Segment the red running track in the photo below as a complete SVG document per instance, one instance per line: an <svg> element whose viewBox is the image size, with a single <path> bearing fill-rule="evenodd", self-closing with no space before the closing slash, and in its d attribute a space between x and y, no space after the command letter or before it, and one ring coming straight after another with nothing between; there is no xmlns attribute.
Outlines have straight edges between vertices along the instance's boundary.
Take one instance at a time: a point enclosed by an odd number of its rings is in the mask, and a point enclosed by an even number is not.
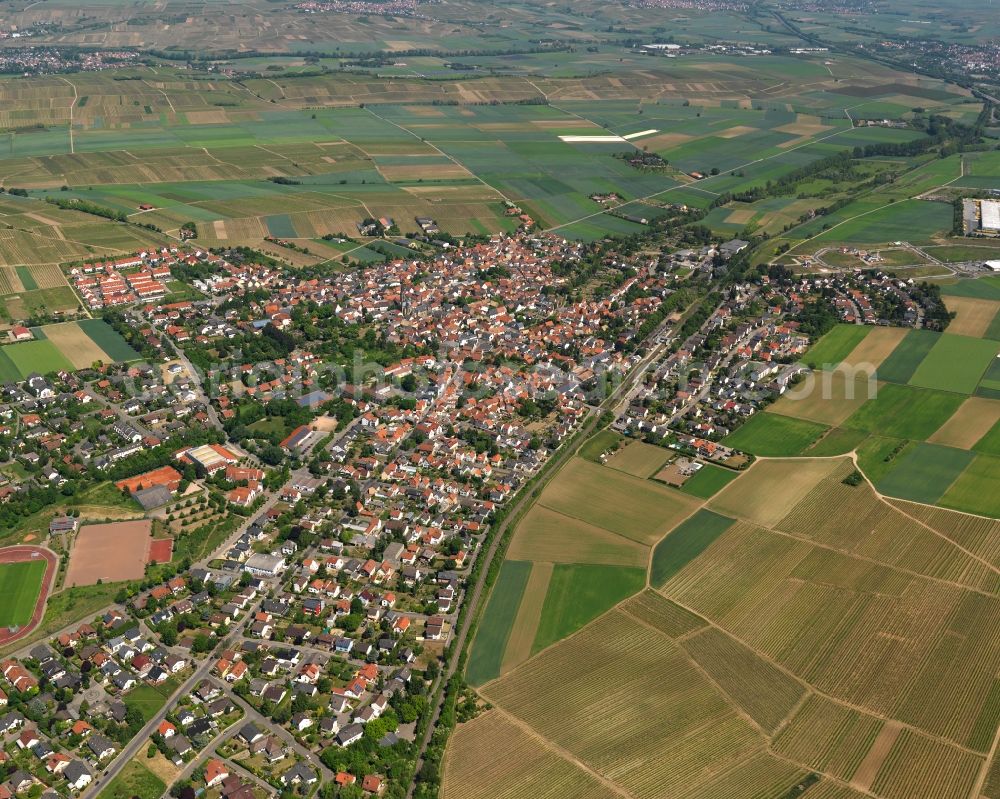
<svg viewBox="0 0 1000 799"><path fill-rule="evenodd" d="M0 549L0 564L21 562L35 560L41 558L45 560L47 565L33 614L29 622L14 632L7 628L0 628L0 646L8 644L30 634L42 622L47 598L51 591L58 564L57 556L50 550L39 546L20 545Z"/></svg>

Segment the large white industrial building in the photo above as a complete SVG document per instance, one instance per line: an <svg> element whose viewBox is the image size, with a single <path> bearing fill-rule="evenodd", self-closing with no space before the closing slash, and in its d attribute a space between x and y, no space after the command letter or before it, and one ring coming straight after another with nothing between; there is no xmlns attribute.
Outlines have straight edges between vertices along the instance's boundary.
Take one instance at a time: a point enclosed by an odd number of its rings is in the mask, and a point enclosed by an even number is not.
<svg viewBox="0 0 1000 799"><path fill-rule="evenodd" d="M981 229L986 232L1000 233L1000 201L994 200L983 200L980 202L981 220Z"/></svg>

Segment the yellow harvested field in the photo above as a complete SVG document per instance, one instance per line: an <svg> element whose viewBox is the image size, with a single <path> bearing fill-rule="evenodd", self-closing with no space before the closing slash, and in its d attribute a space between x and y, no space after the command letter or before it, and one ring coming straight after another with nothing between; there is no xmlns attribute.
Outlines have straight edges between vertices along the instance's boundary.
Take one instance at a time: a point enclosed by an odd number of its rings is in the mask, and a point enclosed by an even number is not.
<svg viewBox="0 0 1000 799"><path fill-rule="evenodd" d="M225 230L228 239L243 240L254 240L263 239L268 233L266 227L261 219L257 217L243 217L245 218L229 219L225 220ZM210 238L215 235L216 227L214 222L198 223L199 234Z"/></svg>
<svg viewBox="0 0 1000 799"><path fill-rule="evenodd" d="M701 505L700 501L672 489L578 458L572 458L543 491L538 503L548 508L597 526L647 545L653 544Z"/></svg>
<svg viewBox="0 0 1000 799"><path fill-rule="evenodd" d="M928 442L965 449L970 449L1000 421L1000 401L977 397L970 397L958 409L928 440Z"/></svg>
<svg viewBox="0 0 1000 799"><path fill-rule="evenodd" d="M691 140L693 137L689 135L680 133L665 133L643 140L642 145L652 151L659 151L672 148Z"/></svg>
<svg viewBox="0 0 1000 799"><path fill-rule="evenodd" d="M789 133L801 137L813 137L832 128L819 122L804 121L801 117L797 122L774 128L775 132Z"/></svg>
<svg viewBox="0 0 1000 799"><path fill-rule="evenodd" d="M740 224L744 225L750 222L757 213L752 209L738 209L732 211L726 218L726 223L733 224Z"/></svg>
<svg viewBox="0 0 1000 799"><path fill-rule="evenodd" d="M157 751L155 755L152 759L145 758L142 763L166 784L171 785L181 773L181 769L174 764L164 756L161 752Z"/></svg>
<svg viewBox="0 0 1000 799"><path fill-rule="evenodd" d="M189 111L185 113L188 122L193 125L210 124L225 124L230 123L225 110L205 110L203 111Z"/></svg>
<svg viewBox="0 0 1000 799"><path fill-rule="evenodd" d="M723 489L707 506L711 509L732 517L744 519L769 527L781 521L803 497L823 479L839 467L842 462L836 459L803 459L769 460L765 459L756 461L746 472Z"/></svg>
<svg viewBox="0 0 1000 799"><path fill-rule="evenodd" d="M217 220L213 222L213 226L215 237L220 240L224 240L228 239L228 235L225 220Z"/></svg>
<svg viewBox="0 0 1000 799"><path fill-rule="evenodd" d="M586 128L584 129L597 128L601 127L588 120L572 118L559 118L561 119L539 120L532 120L530 124L542 129L561 129ZM486 129L488 127L483 125L478 127Z"/></svg>
<svg viewBox="0 0 1000 799"><path fill-rule="evenodd" d="M536 504L521 521L508 550L507 557L512 560L545 561L559 563L589 563L622 566L646 567L650 549L635 541L578 519Z"/></svg>
<svg viewBox="0 0 1000 799"><path fill-rule="evenodd" d="M89 368L96 362L110 363L114 360L89 337L79 326L75 321L56 324L47 325L44 330L46 337L70 362L77 369Z"/></svg>
<svg viewBox="0 0 1000 799"><path fill-rule="evenodd" d="M555 751L535 734L499 710L490 710L470 721L458 726L451 737L443 764L442 799L523 799L527 796L533 799L620 799L620 795L583 768Z"/></svg>
<svg viewBox="0 0 1000 799"><path fill-rule="evenodd" d="M650 478L672 456L672 452L663 448L640 441L633 441L618 451L606 462L606 466L640 478Z"/></svg>
<svg viewBox="0 0 1000 799"><path fill-rule="evenodd" d="M803 382L787 391L768 411L787 416L837 426L844 421L878 391L876 381L863 377L849 376L840 370L811 373Z"/></svg>
<svg viewBox="0 0 1000 799"><path fill-rule="evenodd" d="M440 117L444 116L444 112L431 106L405 106L404 109L410 114L421 117Z"/></svg>
<svg viewBox="0 0 1000 799"><path fill-rule="evenodd" d="M55 227L60 225L60 222L38 213L25 213L24 216L42 223L42 224Z"/></svg>
<svg viewBox="0 0 1000 799"><path fill-rule="evenodd" d="M310 424L313 430L324 433L330 433L336 431L338 423L336 416L324 415L316 418Z"/></svg>
<svg viewBox="0 0 1000 799"><path fill-rule="evenodd" d="M734 126L713 135L723 139L728 139L737 138L747 134L756 132L758 129L748 126Z"/></svg>
<svg viewBox="0 0 1000 799"><path fill-rule="evenodd" d="M504 653L501 669L501 674L505 673L513 667L529 658L540 620L544 602L553 570L553 564L546 562L535 562L532 567Z"/></svg>
<svg viewBox="0 0 1000 799"><path fill-rule="evenodd" d="M441 164L422 164L418 161L413 164L380 166L379 171L388 182L401 182L423 180L445 180L469 178L473 177L471 173L461 165L455 163Z"/></svg>
<svg viewBox="0 0 1000 799"><path fill-rule="evenodd" d="M944 300L948 310L957 314L956 318L950 323L947 330L948 334L962 335L977 338L982 338L1000 309L1000 301L973 298L945 296Z"/></svg>
<svg viewBox="0 0 1000 799"><path fill-rule="evenodd" d="M868 334L851 352L842 363L855 370L867 364L877 367L892 353L908 332L906 328L881 327L875 327Z"/></svg>

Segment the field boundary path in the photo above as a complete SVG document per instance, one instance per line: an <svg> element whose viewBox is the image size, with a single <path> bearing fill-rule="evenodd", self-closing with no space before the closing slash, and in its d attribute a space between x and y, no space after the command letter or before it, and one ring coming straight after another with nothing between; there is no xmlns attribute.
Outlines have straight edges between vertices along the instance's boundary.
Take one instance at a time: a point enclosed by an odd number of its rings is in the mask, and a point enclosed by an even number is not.
<svg viewBox="0 0 1000 799"><path fill-rule="evenodd" d="M28 545L17 545L0 549L0 564L28 562L42 557L46 562L46 569L31 618L28 623L13 632L8 628L0 628L0 647L23 638L33 632L43 620L46 602L53 589L59 563L58 558L54 552L44 547Z"/></svg>

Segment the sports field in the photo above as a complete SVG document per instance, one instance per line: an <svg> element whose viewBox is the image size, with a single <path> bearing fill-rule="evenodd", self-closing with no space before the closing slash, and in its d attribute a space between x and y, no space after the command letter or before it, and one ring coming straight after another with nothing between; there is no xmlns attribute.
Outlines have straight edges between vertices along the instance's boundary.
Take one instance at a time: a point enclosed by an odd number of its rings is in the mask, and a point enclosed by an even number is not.
<svg viewBox="0 0 1000 799"><path fill-rule="evenodd" d="M81 527L70 555L70 561L64 582L66 586L81 586L97 584L98 579L107 582L141 579L145 572L151 540L151 521L139 520L87 525Z"/></svg>
<svg viewBox="0 0 1000 799"><path fill-rule="evenodd" d="M0 627L23 626L31 620L41 588L47 565L45 560L40 559L9 563L0 563Z"/></svg>

